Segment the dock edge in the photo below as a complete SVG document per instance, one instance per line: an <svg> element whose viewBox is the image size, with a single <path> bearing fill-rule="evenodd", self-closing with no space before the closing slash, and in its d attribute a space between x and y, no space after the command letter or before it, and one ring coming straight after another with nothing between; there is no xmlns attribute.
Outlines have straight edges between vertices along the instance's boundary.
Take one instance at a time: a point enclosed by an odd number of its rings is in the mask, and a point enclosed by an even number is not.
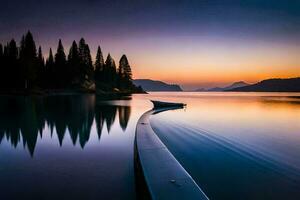
<svg viewBox="0 0 300 200"><path fill-rule="evenodd" d="M174 200L178 199L201 200L207 200L209 199L189 174L176 159L155 133L151 127L150 122L150 115L177 108L162 108L160 109L155 109L145 112L139 119L136 126L135 140L134 144L135 156L135 172L137 183L137 191L139 199L149 199L158 200L170 199Z"/></svg>

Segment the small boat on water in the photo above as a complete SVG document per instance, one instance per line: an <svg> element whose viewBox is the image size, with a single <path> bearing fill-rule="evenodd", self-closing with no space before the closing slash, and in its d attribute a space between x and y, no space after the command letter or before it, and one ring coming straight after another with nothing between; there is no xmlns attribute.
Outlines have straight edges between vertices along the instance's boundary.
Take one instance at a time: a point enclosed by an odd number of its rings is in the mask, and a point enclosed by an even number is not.
<svg viewBox="0 0 300 200"><path fill-rule="evenodd" d="M154 108L158 108L169 107L183 107L187 105L183 103L168 102L166 102L160 101L150 100L153 104Z"/></svg>

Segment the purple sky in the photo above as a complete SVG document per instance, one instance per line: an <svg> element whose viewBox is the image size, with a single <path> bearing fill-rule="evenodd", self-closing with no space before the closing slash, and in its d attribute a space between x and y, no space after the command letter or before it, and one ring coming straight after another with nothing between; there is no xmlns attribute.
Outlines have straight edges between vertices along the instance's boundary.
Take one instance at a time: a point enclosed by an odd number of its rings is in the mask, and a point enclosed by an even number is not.
<svg viewBox="0 0 300 200"><path fill-rule="evenodd" d="M276 76L299 76L300 62L297 58L300 53L300 2L292 0L245 0L241 1L225 0L161 1L155 0L149 1L121 0L100 1L94 0L55 0L49 1L25 0L12 0L1 3L0 11L0 42L5 43L13 37L18 41L25 32L30 29L34 36L37 43L42 46L46 55L50 47L56 50L58 38L62 38L66 53L72 41L84 37L89 44L94 55L96 47L100 44L105 55L110 52L117 61L124 52L129 56L135 78L153 78L181 84L187 89L225 85L233 81L243 80L253 82L263 78ZM168 75L168 71L173 72ZM233 74L232 79L229 74Z"/></svg>

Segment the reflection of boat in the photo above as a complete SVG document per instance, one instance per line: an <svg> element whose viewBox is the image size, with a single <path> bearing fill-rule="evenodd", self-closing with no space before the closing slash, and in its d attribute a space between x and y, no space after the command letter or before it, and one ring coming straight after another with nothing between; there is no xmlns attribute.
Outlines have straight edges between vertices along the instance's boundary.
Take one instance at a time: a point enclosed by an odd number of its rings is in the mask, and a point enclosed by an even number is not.
<svg viewBox="0 0 300 200"><path fill-rule="evenodd" d="M187 105L183 103L165 102L161 101L157 101L151 100L152 104L153 102L154 108L170 107L183 107Z"/></svg>

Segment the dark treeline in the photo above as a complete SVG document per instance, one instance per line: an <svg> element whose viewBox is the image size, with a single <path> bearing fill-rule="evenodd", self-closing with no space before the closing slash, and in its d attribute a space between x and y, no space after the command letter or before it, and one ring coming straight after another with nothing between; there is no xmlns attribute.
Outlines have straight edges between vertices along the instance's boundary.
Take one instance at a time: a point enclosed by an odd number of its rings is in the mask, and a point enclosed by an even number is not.
<svg viewBox="0 0 300 200"><path fill-rule="evenodd" d="M32 35L29 31L27 34L23 36L19 44L13 39L5 45L0 44L0 89L12 90L55 89L78 89L97 90L105 92L109 91L139 92L142 88L137 88L133 85L131 68L125 54L120 58L118 69L113 58L109 54L104 62L103 54L99 45L95 61L93 64L89 46L82 37L79 42L73 41L67 56L61 40L59 40L57 48L55 52L50 48L48 57L45 61L41 46L37 47Z"/></svg>
<svg viewBox="0 0 300 200"><path fill-rule="evenodd" d="M130 117L131 111L130 106L101 105L97 103L97 98L93 95L64 95L60 96L32 97L13 97L9 96L0 98L0 142L5 139L9 141L14 148L21 142L29 151L33 156L38 137L43 137L45 126L49 127L51 138L56 131L56 136L60 145L63 145L63 141L67 132L69 132L72 141L74 145L79 144L83 149L90 137L91 129L94 119L96 124L97 132L99 140L100 140L104 125L106 124L108 134L118 115L120 128L125 131Z"/></svg>

